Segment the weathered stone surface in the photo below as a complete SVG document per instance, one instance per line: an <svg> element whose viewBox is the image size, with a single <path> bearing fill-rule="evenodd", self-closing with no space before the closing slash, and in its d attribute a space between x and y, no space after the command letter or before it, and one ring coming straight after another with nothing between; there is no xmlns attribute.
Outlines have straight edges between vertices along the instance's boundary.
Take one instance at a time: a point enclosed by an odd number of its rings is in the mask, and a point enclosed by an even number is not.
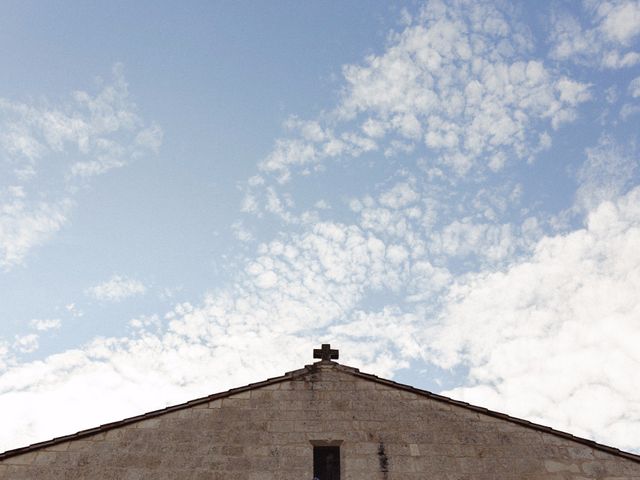
<svg viewBox="0 0 640 480"><path fill-rule="evenodd" d="M65 480L86 479L169 480L182 479L205 480L311 480L313 472L313 444L340 444L343 480L379 479L384 480L527 480L640 479L640 463L549 433L352 375L333 363L316 365L304 375L139 421L81 438L51 445L0 460L0 480Z"/></svg>

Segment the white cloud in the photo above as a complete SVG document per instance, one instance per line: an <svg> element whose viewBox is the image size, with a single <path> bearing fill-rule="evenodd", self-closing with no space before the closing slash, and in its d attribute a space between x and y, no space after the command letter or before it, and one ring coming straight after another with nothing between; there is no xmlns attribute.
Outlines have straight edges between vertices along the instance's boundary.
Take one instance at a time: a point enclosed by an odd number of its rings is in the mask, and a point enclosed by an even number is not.
<svg viewBox="0 0 640 480"><path fill-rule="evenodd" d="M639 161L636 157L619 146L611 139L605 136L600 139L596 147L587 149L586 153L587 157L583 165L578 172L578 179L580 183L575 195L574 208L581 212L588 212L604 201L614 199L621 195L630 184L639 165Z"/></svg>
<svg viewBox="0 0 640 480"><path fill-rule="evenodd" d="M376 234L385 242L402 243L415 262L426 261L430 264L434 262L446 268L455 263L458 271L462 268L472 269L482 264L501 264L530 249L541 234L537 219L531 216L525 217L518 223L508 223L500 220L510 211L517 210L522 190L522 185L508 183L493 188L475 186L475 193L471 196L473 185L462 193L443 188L436 190L430 184L416 181L415 177L410 177L383 190L376 199L368 196L350 201L350 209L358 214L358 224L363 228Z"/></svg>
<svg viewBox="0 0 640 480"><path fill-rule="evenodd" d="M620 112L620 116L623 120L627 120L628 117L635 115L639 113L640 113L640 105L626 104L624 104L621 109Z"/></svg>
<svg viewBox="0 0 640 480"><path fill-rule="evenodd" d="M0 268L7 270L22 263L29 251L33 248L44 243L49 239L67 223L72 204L71 200L64 200L60 202L47 204L41 201L35 204L30 204L21 198L14 198L0 204Z"/></svg>
<svg viewBox="0 0 640 480"><path fill-rule="evenodd" d="M488 271L461 279L450 292L440 318L442 323L429 329L425 338L432 338L432 361L444 367L463 364L470 367L470 385L447 392L453 396L627 448L636 447L640 432L640 386L634 373L640 364L640 358L635 339L640 337L640 302L637 293L640 289L640 196L639 187L614 202L604 202L589 214L586 227L568 234L542 238L530 259L516 262L503 272Z"/></svg>
<svg viewBox="0 0 640 480"><path fill-rule="evenodd" d="M79 309L74 302L69 304L65 305L65 309L74 317L79 318L77 317L82 317L85 313Z"/></svg>
<svg viewBox="0 0 640 480"><path fill-rule="evenodd" d="M289 176L285 166L292 164L304 165L312 162L317 159L318 154L313 145L305 140L286 140L282 139L277 141L274 150L261 164L261 168L266 171L281 171L281 181L288 180Z"/></svg>
<svg viewBox="0 0 640 480"><path fill-rule="evenodd" d="M344 352L352 352L351 355L358 357L369 364L372 369L383 374L385 372L391 373L400 368L407 368L409 364L408 359L420 357L423 347L420 343L420 333L422 326L418 315L404 312L397 306L388 306L377 312L355 311L343 322L328 329L327 337L341 346ZM391 353L392 348L404 353L405 358L401 359Z"/></svg>
<svg viewBox="0 0 640 480"><path fill-rule="evenodd" d="M636 52L629 52L621 55L618 51L611 51L604 54L602 61L602 66L612 69L617 69L631 67L639 63L640 63L640 53Z"/></svg>
<svg viewBox="0 0 640 480"><path fill-rule="evenodd" d="M532 128L549 119L554 128L575 117L574 107L589 99L588 86L566 78L559 77L538 60L526 60L528 48L527 41L511 20L487 3L457 2L456 6L446 6L440 2L430 2L422 9L418 20L395 36L384 54L369 57L363 66L350 65L343 68L347 86L340 112L347 119L366 113L365 132L375 125L374 135L380 138L382 127L388 135L393 132L409 140L422 136L427 146L438 153L446 163L462 174L473 166L493 163L496 170L504 164L495 160L496 155L505 151L516 157L528 158L538 150L538 144ZM512 46L507 48L507 38Z"/></svg>
<svg viewBox="0 0 640 480"><path fill-rule="evenodd" d="M598 1L590 0L584 2L584 10L590 18L590 25L584 26L574 16L564 13L557 14L553 20L553 25L551 39L552 45L551 54L552 58L571 61L582 64L597 65L601 67L614 69L630 67L640 62L640 53L631 49L635 39L640 33L640 3L636 0L626 0Z"/></svg>
<svg viewBox="0 0 640 480"><path fill-rule="evenodd" d="M130 99L121 66L115 65L113 73L113 82L105 84L95 96L85 92L75 92L71 101L55 105L47 101L24 103L0 98L0 155L3 159L3 169L0 176L0 268L7 270L21 264L31 250L47 241L69 221L74 201L74 192L91 177L125 165L132 159L159 148L163 132L156 124L147 128L136 112L137 108Z"/></svg>
<svg viewBox="0 0 640 480"><path fill-rule="evenodd" d="M239 240L243 242L248 242L254 239L253 235L251 232L241 220L234 221L231 226L231 229L235 237Z"/></svg>
<svg viewBox="0 0 640 480"><path fill-rule="evenodd" d="M510 257L515 251L521 238L516 235L511 224L498 225L473 223L469 218L462 221L455 221L448 225L441 231L435 234L432 240L432 248L434 252L448 256L465 256L486 257L491 260L498 261Z"/></svg>
<svg viewBox="0 0 640 480"><path fill-rule="evenodd" d="M137 280L117 275L113 275L110 279L102 283L87 289L86 294L100 301L114 302L118 302L133 296L144 294L147 289L143 283Z"/></svg>
<svg viewBox="0 0 640 480"><path fill-rule="evenodd" d="M128 87L124 78L121 65L116 65L113 70L113 83L105 85L95 96L83 91L74 92L72 103L55 107L48 104L34 105L0 100L0 119L3 129L0 144L10 156L37 169L39 158L58 153L70 153L67 173L74 175L90 175L102 173L110 169L125 165L131 158L147 150L158 150L163 133L159 126L144 127L143 122L136 112L136 106L129 98Z"/></svg>
<svg viewBox="0 0 640 480"><path fill-rule="evenodd" d="M10 346L8 342L0 339L0 374L2 374L6 369L10 360L9 355L10 357Z"/></svg>
<svg viewBox="0 0 640 480"><path fill-rule="evenodd" d="M325 200L323 199L319 200L314 204L314 206L315 208L321 210L327 210L331 208L330 204Z"/></svg>
<svg viewBox="0 0 640 480"><path fill-rule="evenodd" d="M565 78L563 78L557 82L557 88L560 93L560 99L570 105L577 105L590 99L591 95L589 91L590 86Z"/></svg>
<svg viewBox="0 0 640 480"><path fill-rule="evenodd" d="M605 99L608 104L612 104L616 103L619 97L619 94L618 89L616 85L612 85L612 86L607 87L605 91Z"/></svg>
<svg viewBox="0 0 640 480"><path fill-rule="evenodd" d="M61 326L61 320L59 319L49 318L51 319L34 319L30 321L30 326L38 331L45 331L59 329Z"/></svg>
<svg viewBox="0 0 640 480"><path fill-rule="evenodd" d="M414 190L409 182L400 182L391 189L380 196L380 204L385 207L396 209L404 207L419 200L419 194Z"/></svg>
<svg viewBox="0 0 640 480"><path fill-rule="evenodd" d="M146 316L142 316L133 319L129 321L129 325L133 328L143 330L141 329L154 330L159 333L161 326L161 322L160 317L156 314Z"/></svg>
<svg viewBox="0 0 640 480"><path fill-rule="evenodd" d="M266 190L267 196L265 208L266 211L278 216L285 222L290 223L298 220L288 211L293 205L293 200L289 194L280 195L274 187L269 186Z"/></svg>
<svg viewBox="0 0 640 480"><path fill-rule="evenodd" d="M70 172L72 176L83 177L89 177L103 174L110 170L122 167L126 165L126 163L121 157L124 152L116 145L111 144L108 142L101 142L102 147L110 151L105 155L98 155L96 159L82 161L74 163L71 167Z"/></svg>
<svg viewBox="0 0 640 480"><path fill-rule="evenodd" d="M299 168L304 173L310 173L309 168L316 170L320 169L320 163L327 158L333 158L343 155L357 157L366 152L377 149L376 143L372 139L353 132L347 132L337 135L329 130L320 134L310 135L306 132L310 123L316 128L317 122L290 121L288 125L292 132L298 134L299 138L294 137L277 140L273 151L258 165L262 171L276 175L278 183L285 183L291 180L291 168Z"/></svg>
<svg viewBox="0 0 640 480"><path fill-rule="evenodd" d="M151 126L142 130L136 135L135 140L135 144L145 149L148 149L154 152L158 152L162 144L164 134L162 128L156 124L152 124Z"/></svg>
<svg viewBox="0 0 640 480"><path fill-rule="evenodd" d="M29 334L25 335L17 335L13 344L13 348L22 353L31 353L35 351L39 348L39 338L37 334Z"/></svg>
<svg viewBox="0 0 640 480"><path fill-rule="evenodd" d="M629 89L629 94L634 98L639 98L640 96L640 76L639 76L635 78L629 83L628 91Z"/></svg>
<svg viewBox="0 0 640 480"><path fill-rule="evenodd" d="M597 8L597 14L602 20L601 29L606 36L611 40L623 45L629 45L634 38L640 34L640 2L632 0L621 1L608 1L600 2Z"/></svg>

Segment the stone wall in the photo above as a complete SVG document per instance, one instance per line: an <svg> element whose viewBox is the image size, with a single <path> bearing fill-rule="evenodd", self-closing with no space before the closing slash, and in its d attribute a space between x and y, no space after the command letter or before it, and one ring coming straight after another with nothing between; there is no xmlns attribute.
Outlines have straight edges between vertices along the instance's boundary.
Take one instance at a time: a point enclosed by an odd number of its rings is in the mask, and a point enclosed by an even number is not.
<svg viewBox="0 0 640 480"><path fill-rule="evenodd" d="M640 479L640 463L548 433L352 375L335 364L321 362L302 375L199 405L178 410L78 439L50 445L0 461L0 480L106 479L203 480L311 480L313 472L313 444L340 445L342 480L416 480L420 479L467 480L599 479L604 480Z"/></svg>

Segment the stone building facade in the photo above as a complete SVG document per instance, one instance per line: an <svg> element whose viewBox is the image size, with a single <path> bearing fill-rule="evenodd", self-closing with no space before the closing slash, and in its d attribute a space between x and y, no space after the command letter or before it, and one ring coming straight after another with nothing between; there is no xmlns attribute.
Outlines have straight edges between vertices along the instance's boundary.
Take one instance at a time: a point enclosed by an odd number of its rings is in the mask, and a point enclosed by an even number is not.
<svg viewBox="0 0 640 480"><path fill-rule="evenodd" d="M0 480L74 480L78 479L117 480L312 480L315 476L321 480L531 480L592 479L609 480L640 479L640 457L545 427L373 376L326 359L279 377L34 445L0 454Z"/></svg>

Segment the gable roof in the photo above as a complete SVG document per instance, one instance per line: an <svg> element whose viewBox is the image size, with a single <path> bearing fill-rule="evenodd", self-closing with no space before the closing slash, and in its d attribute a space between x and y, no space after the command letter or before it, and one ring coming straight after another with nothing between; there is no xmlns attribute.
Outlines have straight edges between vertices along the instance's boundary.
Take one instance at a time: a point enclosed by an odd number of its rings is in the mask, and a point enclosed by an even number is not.
<svg viewBox="0 0 640 480"><path fill-rule="evenodd" d="M620 457L640 463L640 455L628 452L546 426L474 405L407 385L381 378L375 375L362 372L356 368L343 365L333 361L323 360L296 370L288 372L283 375L199 398L183 403L105 424L71 434L32 444L24 447L13 449L0 453L0 462L4 459L65 442L79 439L141 421L227 397L240 393L296 379L315 372L318 365L331 366L344 373L369 381L377 383L425 397L438 402L442 402L496 418L528 428L559 437Z"/></svg>

